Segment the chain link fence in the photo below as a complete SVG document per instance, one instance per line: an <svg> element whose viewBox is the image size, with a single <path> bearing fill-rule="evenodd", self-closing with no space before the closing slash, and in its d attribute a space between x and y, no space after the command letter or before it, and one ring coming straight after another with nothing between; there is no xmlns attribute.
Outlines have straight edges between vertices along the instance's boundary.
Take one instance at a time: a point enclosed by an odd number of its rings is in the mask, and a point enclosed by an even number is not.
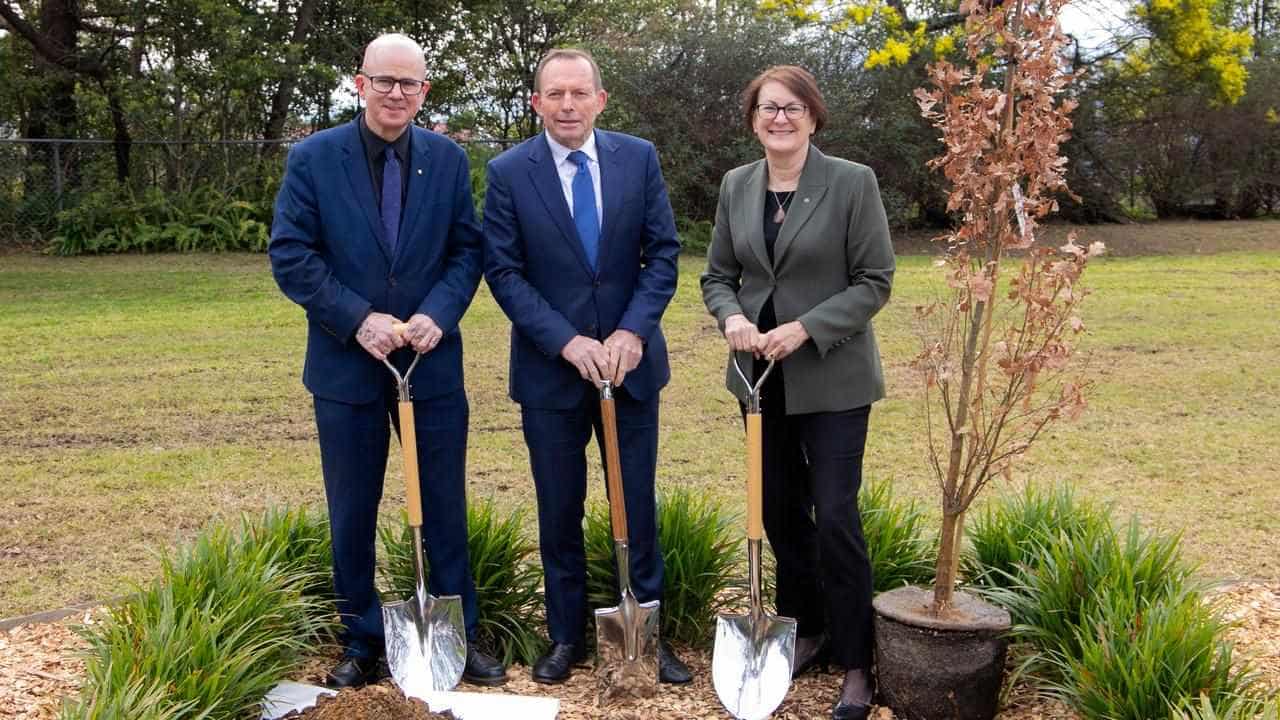
<svg viewBox="0 0 1280 720"><path fill-rule="evenodd" d="M198 196L252 204L269 223L269 209L281 177L288 148L294 141L177 141L157 140L135 141L124 147L108 140L72 140L0 139L0 245L40 245L48 242L59 230L59 213L89 204L110 204L122 198L163 197L173 201ZM458 138L472 159L472 184L477 203L482 196L484 163L514 141Z"/></svg>

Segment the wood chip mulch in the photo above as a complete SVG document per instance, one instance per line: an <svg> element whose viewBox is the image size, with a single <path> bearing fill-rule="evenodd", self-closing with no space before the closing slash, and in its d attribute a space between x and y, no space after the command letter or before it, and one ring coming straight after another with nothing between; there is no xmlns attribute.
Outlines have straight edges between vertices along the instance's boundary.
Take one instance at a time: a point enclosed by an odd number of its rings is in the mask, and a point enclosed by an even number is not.
<svg viewBox="0 0 1280 720"><path fill-rule="evenodd" d="M63 697L78 691L84 666L77 655L86 645L71 629L72 624L93 623L99 615L89 611L69 620L53 623L19 626L0 634L0 718L18 720L55 720ZM654 698L620 700L607 707L596 707L596 683L590 669L579 669L568 682L552 687L532 682L525 667L510 668L506 685L492 689L465 687L467 691L494 692L558 697L561 701L560 720L645 720L656 717L699 719L726 718L710 682L710 653L685 650L680 653L694 672L695 681L685 686L662 685ZM1280 582L1243 582L1222 586L1212 594L1228 620L1235 624L1228 636L1236 645L1238 658L1249 661L1269 686L1280 691ZM780 720L806 720L828 717L839 687L839 676L834 673L812 673L797 679L774 717ZM1061 704L1046 701L1021 688L1014 688L999 720L1075 720L1076 716ZM311 663L300 679L316 682L328 660ZM877 708L871 716L877 720L895 720L888 708Z"/></svg>

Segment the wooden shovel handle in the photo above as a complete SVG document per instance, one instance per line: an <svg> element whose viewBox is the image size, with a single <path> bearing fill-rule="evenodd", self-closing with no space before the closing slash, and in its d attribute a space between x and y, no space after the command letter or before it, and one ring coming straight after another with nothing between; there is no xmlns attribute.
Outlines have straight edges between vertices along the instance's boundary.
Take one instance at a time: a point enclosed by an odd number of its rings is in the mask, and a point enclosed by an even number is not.
<svg viewBox="0 0 1280 720"><path fill-rule="evenodd" d="M423 523L422 503L420 493L418 460L413 406L411 402L398 402L400 425L400 438L402 450L406 488L405 493L410 527L421 527Z"/></svg>
<svg viewBox="0 0 1280 720"><path fill-rule="evenodd" d="M627 525L617 430L615 402L613 398L601 397L601 415L605 445L606 473L613 538L616 541L626 541L629 537Z"/></svg>
<svg viewBox="0 0 1280 720"><path fill-rule="evenodd" d="M746 417L747 445L747 530L748 540L759 540L763 538L762 525L762 485L763 463L762 432L762 416L758 413L748 413Z"/></svg>

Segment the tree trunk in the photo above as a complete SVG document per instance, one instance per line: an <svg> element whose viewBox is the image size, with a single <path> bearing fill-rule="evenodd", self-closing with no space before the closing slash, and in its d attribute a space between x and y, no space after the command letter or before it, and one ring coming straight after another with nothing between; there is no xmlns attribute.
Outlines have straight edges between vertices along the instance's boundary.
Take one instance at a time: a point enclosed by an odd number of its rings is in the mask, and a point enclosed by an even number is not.
<svg viewBox="0 0 1280 720"><path fill-rule="evenodd" d="M272 97L270 113L264 131L264 139L270 140L282 139L288 115L289 106L298 81L298 63L290 61L286 72ZM298 8L293 31L289 43L290 49L287 53L292 53L294 48L304 43L308 34L311 30L319 0L304 0ZM285 12L286 5L282 4L281 11ZM264 149L269 146L264 144Z"/></svg>

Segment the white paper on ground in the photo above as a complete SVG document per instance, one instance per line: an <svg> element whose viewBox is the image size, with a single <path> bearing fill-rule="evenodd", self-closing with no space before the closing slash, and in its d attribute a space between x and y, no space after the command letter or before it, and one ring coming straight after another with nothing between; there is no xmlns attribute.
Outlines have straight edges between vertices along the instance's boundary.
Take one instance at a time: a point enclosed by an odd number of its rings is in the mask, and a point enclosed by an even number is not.
<svg viewBox="0 0 1280 720"><path fill-rule="evenodd" d="M521 696L509 694L487 694L464 692L439 692L431 695L427 701L431 710L437 712L449 710L461 720L506 720L517 717L521 720L555 720L559 710L559 700L555 698ZM335 691L314 685L286 681L275 686L264 699L261 720L277 720L292 711L300 711L314 706L321 695L335 695Z"/></svg>
<svg viewBox="0 0 1280 720"><path fill-rule="evenodd" d="M321 695L336 695L335 691L319 686L288 681L284 681L275 686L272 690L268 692L262 703L263 707L261 720L277 720L292 711L296 710L300 711L314 706Z"/></svg>

